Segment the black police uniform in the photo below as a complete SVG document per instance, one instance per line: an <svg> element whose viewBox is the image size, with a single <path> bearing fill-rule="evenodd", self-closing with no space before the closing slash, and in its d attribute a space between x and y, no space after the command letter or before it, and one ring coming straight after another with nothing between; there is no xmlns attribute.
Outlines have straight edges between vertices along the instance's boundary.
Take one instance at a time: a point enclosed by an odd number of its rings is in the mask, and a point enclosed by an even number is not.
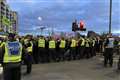
<svg viewBox="0 0 120 80"><path fill-rule="evenodd" d="M39 58L38 55L39 57L38 52L38 44L37 40L34 40L33 43L33 57L35 64L38 64L39 60Z"/></svg>
<svg viewBox="0 0 120 80"><path fill-rule="evenodd" d="M32 63L33 61L32 52L28 52L27 49L28 47L32 46L29 40L28 43L24 45L25 51L24 57L24 61L27 66L27 69L25 74L30 74L32 70Z"/></svg>
<svg viewBox="0 0 120 80"><path fill-rule="evenodd" d="M108 61L110 65L112 68L113 62L113 45L114 47L113 42L114 41L113 38L107 38L106 42L105 43L105 47L104 60L104 66L107 67ZM111 45L111 43L112 43L112 44Z"/></svg>

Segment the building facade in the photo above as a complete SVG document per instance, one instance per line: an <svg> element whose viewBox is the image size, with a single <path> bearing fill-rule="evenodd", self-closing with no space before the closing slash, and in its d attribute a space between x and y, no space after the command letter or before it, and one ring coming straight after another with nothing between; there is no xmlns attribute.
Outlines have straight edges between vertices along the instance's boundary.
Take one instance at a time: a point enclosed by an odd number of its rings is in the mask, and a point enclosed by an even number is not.
<svg viewBox="0 0 120 80"><path fill-rule="evenodd" d="M5 11L6 7L5 8L6 4L6 0L0 0L0 29L4 29L4 27L2 19L5 14L6 16L6 9Z"/></svg>
<svg viewBox="0 0 120 80"><path fill-rule="evenodd" d="M18 29L18 16L17 12L11 10L9 6L6 1L7 0L0 0L0 28L2 31L10 33L11 32L15 32L16 33Z"/></svg>
<svg viewBox="0 0 120 80"><path fill-rule="evenodd" d="M13 32L17 33L18 31L18 13L15 11L11 11L10 19L12 27L12 32Z"/></svg>

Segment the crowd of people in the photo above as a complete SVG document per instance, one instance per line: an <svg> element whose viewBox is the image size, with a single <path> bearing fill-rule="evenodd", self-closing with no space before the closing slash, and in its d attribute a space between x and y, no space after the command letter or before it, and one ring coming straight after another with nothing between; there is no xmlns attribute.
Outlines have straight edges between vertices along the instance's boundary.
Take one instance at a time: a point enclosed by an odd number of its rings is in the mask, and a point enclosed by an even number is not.
<svg viewBox="0 0 120 80"><path fill-rule="evenodd" d="M17 36L16 35L16 40L20 42L22 44L23 50L23 59L26 55L24 54L28 48L32 50L30 50L32 56L31 59L32 59L32 63L37 63L35 64L41 63L56 62L68 60L77 60L85 58L90 58L97 55L96 54L96 53L100 53L104 52L105 46L105 40L98 38L99 37L89 38L84 36L77 38L79 37L70 37L72 38L61 37L56 39L55 37L48 37L40 36L34 37L30 35L26 35L28 36L21 36L23 37ZM6 40L4 38L4 41L1 37L0 44ZM116 41L115 45L117 45L119 42L120 41Z"/></svg>
<svg viewBox="0 0 120 80"><path fill-rule="evenodd" d="M65 39L67 38L62 37L58 39L53 38L55 37L49 37L39 36L36 38L31 37L33 36L28 35L26 36L19 39L19 40L22 44L22 46L23 44L25 48L26 45L29 45L25 43L29 43L30 46L32 46L32 50L30 51L32 51L33 61L36 63L42 63L53 62L57 62L67 60L73 60L87 58L87 59L92 57L96 55L96 52L102 52L102 40L98 40L97 38L91 38L83 37L77 38L73 37L69 38Z"/></svg>
<svg viewBox="0 0 120 80"><path fill-rule="evenodd" d="M84 36L65 38L67 37L62 37L56 38L52 36L47 37L41 36L34 37L30 35L19 37L21 36L16 36L12 34L9 34L8 38L0 38L0 63L2 63L4 67L3 66L5 72L7 72L6 66L10 65L7 63L11 63L13 62L17 63L17 64L22 62L22 63L27 65L27 69L26 74L30 74L32 70L32 64L47 63L54 62L67 61L84 59L88 59L93 57L96 56L97 53L103 53L104 51L104 66L107 67L108 61L110 65L112 68L113 62L113 51L114 45L120 45L120 41L115 40L110 36L109 36L104 39L99 38L101 37L88 37ZM9 80L7 76L11 73L7 73L5 76L6 79L4 80ZM20 66L13 70L16 71L20 70ZM12 57L10 56L9 55L9 54L13 55ZM21 54L21 56L19 55L18 57L18 54ZM14 73L14 75L18 75L17 74ZM118 50L118 54L120 53ZM19 79L14 79L17 80ZM18 77L20 76L16 76ZM14 80L13 78L12 80Z"/></svg>

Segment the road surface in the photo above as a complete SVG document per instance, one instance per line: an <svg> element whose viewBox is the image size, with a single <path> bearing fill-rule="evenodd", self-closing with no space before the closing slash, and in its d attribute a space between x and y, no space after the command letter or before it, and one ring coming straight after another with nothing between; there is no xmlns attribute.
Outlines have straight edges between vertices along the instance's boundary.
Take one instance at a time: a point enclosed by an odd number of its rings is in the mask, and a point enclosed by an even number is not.
<svg viewBox="0 0 120 80"><path fill-rule="evenodd" d="M119 73L116 69L117 61L116 57L114 60L114 65L111 69L110 67L106 68L103 67L103 58L101 57L94 57L94 58L86 60L86 59L81 60L77 61L70 61L69 63L69 61L57 63L53 63L43 64L33 65L33 69L32 74L26 76L22 75L22 80L120 80L120 71ZM23 66L22 69L22 73L26 72L25 71L25 66Z"/></svg>

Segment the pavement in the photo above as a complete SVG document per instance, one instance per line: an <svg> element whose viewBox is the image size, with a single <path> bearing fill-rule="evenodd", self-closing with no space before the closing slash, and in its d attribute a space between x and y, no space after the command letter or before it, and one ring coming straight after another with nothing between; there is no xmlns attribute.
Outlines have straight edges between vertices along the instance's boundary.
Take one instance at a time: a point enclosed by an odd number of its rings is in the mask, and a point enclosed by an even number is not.
<svg viewBox="0 0 120 80"><path fill-rule="evenodd" d="M105 68L103 66L103 57L98 56L91 59L87 59L86 61L86 59L75 61L68 61L56 63L52 63L44 64L33 65L33 69L31 74L29 75L25 75L27 76L22 75L22 80L120 80L120 72L118 71L117 70L117 59L118 61L117 56L114 60L114 65L111 69L111 67ZM24 73L26 68L24 65L22 68L22 73Z"/></svg>

